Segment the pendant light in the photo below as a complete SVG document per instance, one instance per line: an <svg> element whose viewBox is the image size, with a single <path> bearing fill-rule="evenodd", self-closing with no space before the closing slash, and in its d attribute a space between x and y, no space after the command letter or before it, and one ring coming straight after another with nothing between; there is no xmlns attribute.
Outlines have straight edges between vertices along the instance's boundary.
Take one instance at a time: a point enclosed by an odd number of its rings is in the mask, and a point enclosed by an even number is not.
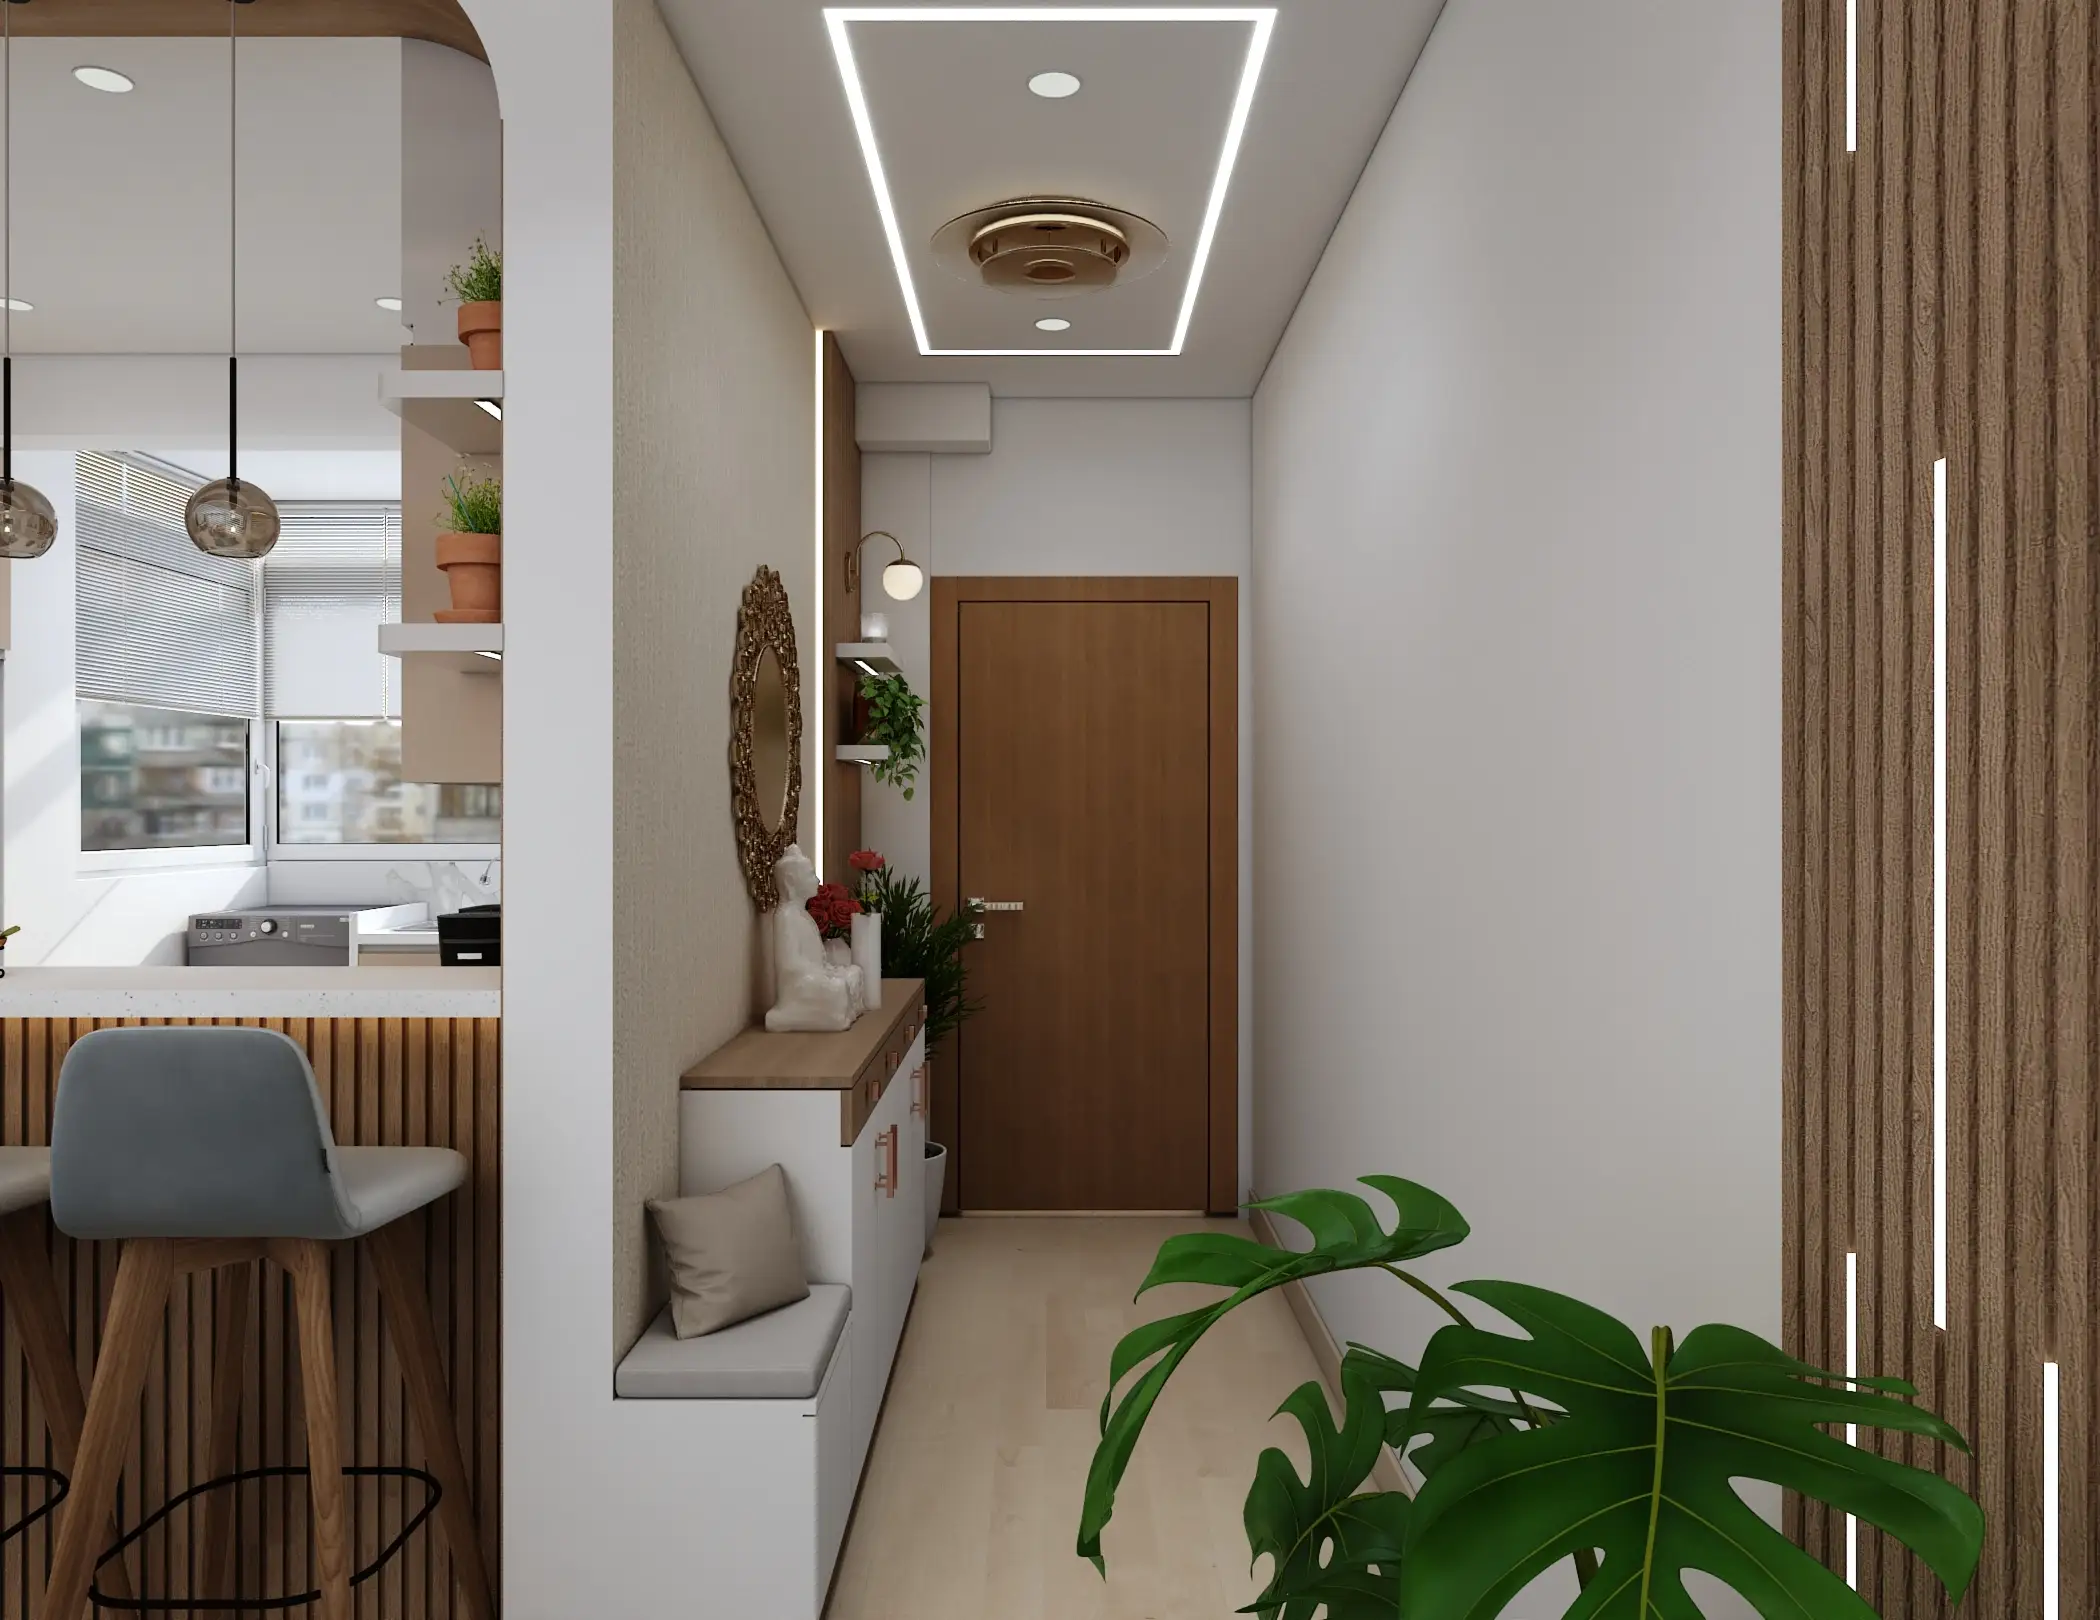
<svg viewBox="0 0 2100 1620"><path fill-rule="evenodd" d="M281 526L277 506L266 491L238 477L237 198L238 7L250 0L229 0L229 283L230 287L228 389L229 450L227 477L198 489L185 506L185 525L194 544L207 554L234 559L258 559L270 552L278 540Z"/></svg>
<svg viewBox="0 0 2100 1620"><path fill-rule="evenodd" d="M0 133L6 147L4 166L0 166L0 323L4 323L4 337L0 337L0 557L25 561L48 553L59 530L53 505L41 492L14 479L12 465L12 379L11 328L14 305L11 283L11 214L12 126L11 28L12 0L0 0L0 54L5 56L0 78L4 80L5 124Z"/></svg>

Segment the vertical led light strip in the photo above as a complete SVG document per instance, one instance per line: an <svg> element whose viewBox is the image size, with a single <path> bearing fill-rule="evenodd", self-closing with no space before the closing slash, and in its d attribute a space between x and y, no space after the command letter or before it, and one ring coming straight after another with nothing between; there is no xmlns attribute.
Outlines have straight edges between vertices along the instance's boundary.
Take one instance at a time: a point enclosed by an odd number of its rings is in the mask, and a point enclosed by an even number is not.
<svg viewBox="0 0 2100 1620"><path fill-rule="evenodd" d="M1858 0L1846 0L1846 151L1858 152Z"/></svg>
<svg viewBox="0 0 2100 1620"><path fill-rule="evenodd" d="M1948 1063L1948 846L1947 673L1948 565L1947 459L1941 456L1933 466L1933 1124L1933 1324L1942 1331L1948 1326L1948 1173L1947 1169Z"/></svg>
<svg viewBox="0 0 2100 1620"><path fill-rule="evenodd" d="M1846 1326L1844 1370L1847 1381L1858 1378L1857 1327L1857 1254L1855 1250L1846 1255ZM1858 1524L1855 1515L1847 1514L1845 1520L1845 1577L1847 1585L1856 1591L1858 1587ZM1845 1444L1856 1447L1858 1442L1857 1423L1848 1423L1845 1428Z"/></svg>
<svg viewBox="0 0 2100 1620"><path fill-rule="evenodd" d="M820 716L830 714L833 701L827 674L831 667L831 648L827 645L828 629L824 610L827 579L826 516L826 396L825 331L819 327L814 334L814 533L813 616L817 637L815 668L820 678ZM807 851L821 873L825 848L824 834L825 784L832 763L825 741L824 723L819 718L815 765L812 775L810 833Z"/></svg>
<svg viewBox="0 0 2100 1620"><path fill-rule="evenodd" d="M2053 1362L2043 1363L2043 1524L2042 1567L2043 1591L2042 1620L2060 1620L2060 1472L2059 1364Z"/></svg>

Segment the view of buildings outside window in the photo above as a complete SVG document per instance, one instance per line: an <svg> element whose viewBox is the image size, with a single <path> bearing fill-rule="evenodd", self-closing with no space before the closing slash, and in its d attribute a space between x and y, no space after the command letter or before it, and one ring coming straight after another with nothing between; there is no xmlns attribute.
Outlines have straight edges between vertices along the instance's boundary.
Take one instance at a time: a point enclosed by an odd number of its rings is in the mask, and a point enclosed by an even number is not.
<svg viewBox="0 0 2100 1620"><path fill-rule="evenodd" d="M79 704L83 852L248 845L249 841L249 720L116 703L84 701Z"/></svg>
<svg viewBox="0 0 2100 1620"><path fill-rule="evenodd" d="M494 785L409 783L401 780L401 728L398 720L286 720L277 726L278 843L296 845L493 844L500 840L501 788Z"/></svg>

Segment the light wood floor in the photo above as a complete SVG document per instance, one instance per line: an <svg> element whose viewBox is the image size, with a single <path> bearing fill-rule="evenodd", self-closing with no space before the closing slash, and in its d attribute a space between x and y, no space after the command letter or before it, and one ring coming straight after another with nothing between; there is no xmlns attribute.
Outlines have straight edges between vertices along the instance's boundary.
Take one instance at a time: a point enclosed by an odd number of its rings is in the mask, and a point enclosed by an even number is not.
<svg viewBox="0 0 2100 1620"><path fill-rule="evenodd" d="M1280 1293L1265 1295L1225 1320L1193 1353L1150 1418L1106 1536L1107 1582L1072 1551L1112 1343L1133 1325L1217 1298L1216 1290L1172 1287L1130 1300L1162 1237L1177 1231L1235 1229L1235 1223L1189 1219L1009 1219L944 1220L923 1273L827 1614L840 1620L1221 1620L1254 1597L1240 1509L1261 1447L1278 1444L1304 1469L1304 1446L1294 1423L1268 1420L1289 1390L1318 1375L1314 1360Z"/></svg>

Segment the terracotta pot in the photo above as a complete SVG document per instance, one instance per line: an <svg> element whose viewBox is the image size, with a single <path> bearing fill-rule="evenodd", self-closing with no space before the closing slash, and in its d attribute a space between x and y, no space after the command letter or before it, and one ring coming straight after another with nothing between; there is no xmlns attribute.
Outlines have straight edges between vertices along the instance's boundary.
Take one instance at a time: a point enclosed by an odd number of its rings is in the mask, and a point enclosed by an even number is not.
<svg viewBox="0 0 2100 1620"><path fill-rule="evenodd" d="M469 350L472 370L502 370L502 304L500 300L461 303L458 313L458 332L460 340Z"/></svg>
<svg viewBox="0 0 2100 1620"><path fill-rule="evenodd" d="M444 532L435 537L436 565L447 573L452 608L437 610L433 618L442 623L496 623L501 621L501 536L491 534Z"/></svg>

